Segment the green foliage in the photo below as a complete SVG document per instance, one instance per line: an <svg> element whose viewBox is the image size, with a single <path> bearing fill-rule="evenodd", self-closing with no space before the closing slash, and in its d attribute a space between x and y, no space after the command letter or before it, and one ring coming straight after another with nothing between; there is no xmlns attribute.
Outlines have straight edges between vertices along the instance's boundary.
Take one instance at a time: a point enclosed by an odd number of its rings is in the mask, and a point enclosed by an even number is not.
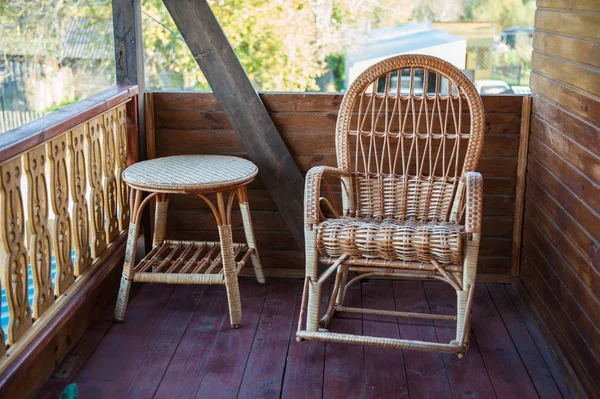
<svg viewBox="0 0 600 399"><path fill-rule="evenodd" d="M59 103L46 108L42 112L45 114L57 111L67 106L83 100L84 99L76 97L72 97L63 100Z"/></svg>
<svg viewBox="0 0 600 399"><path fill-rule="evenodd" d="M347 46L360 39L371 28L380 28L427 19L441 21L492 21L504 28L516 25L532 25L535 6L534 0L368 0L209 0L214 13L221 24L240 61L257 89L267 91L296 91L319 90L319 78L327 74L332 76L329 80L337 90L344 88L344 63L341 55ZM28 55L40 56L61 63L61 46L67 22L74 17L84 17L93 24L106 25L111 19L110 0L0 0L0 29L3 33L3 50L13 47L25 48ZM161 0L142 0L146 77L149 87L157 89L178 89L211 90ZM112 40L112 33L101 28L97 39L100 46ZM114 60L107 60L102 70L108 71L114 67Z"/></svg>
<svg viewBox="0 0 600 399"><path fill-rule="evenodd" d="M504 29L517 25L528 26L533 26L536 5L534 0L465 0L464 21L494 22Z"/></svg>
<svg viewBox="0 0 600 399"><path fill-rule="evenodd" d="M303 0L213 0L211 4L212 9L224 30L238 57L256 88L265 91L296 91L319 90L316 79L327 72L327 55L340 52L351 38L352 33L358 31L370 6L359 1L332 1L321 5ZM148 85L159 88L210 89L201 73L161 0L144 0L142 6L144 17L144 39Z"/></svg>

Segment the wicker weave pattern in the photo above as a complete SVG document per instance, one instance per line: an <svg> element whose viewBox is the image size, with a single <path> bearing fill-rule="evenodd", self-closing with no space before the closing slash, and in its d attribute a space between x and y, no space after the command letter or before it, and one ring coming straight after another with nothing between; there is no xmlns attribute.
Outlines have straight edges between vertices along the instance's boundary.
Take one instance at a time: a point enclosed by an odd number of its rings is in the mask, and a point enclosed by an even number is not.
<svg viewBox="0 0 600 399"><path fill-rule="evenodd" d="M353 174L357 195L357 216L383 218L429 220L443 222L448 220L448 214L454 194L455 184L446 178L434 177L427 179L422 179L412 176L382 175L374 178L360 174Z"/></svg>
<svg viewBox="0 0 600 399"><path fill-rule="evenodd" d="M205 192L232 187L251 181L258 172L257 167L251 162L241 158L228 156L206 155L197 156L192 155L159 158L140 162L127 168L123 173L123 178L126 183L133 188L157 192L180 193Z"/></svg>
<svg viewBox="0 0 600 399"><path fill-rule="evenodd" d="M430 56L403 55L380 62L367 70L351 85L342 102L336 129L336 144L339 168L354 174L358 216L417 218L421 220L447 221L459 176L473 170L477 164L483 142L484 123L482 102L475 88L464 74L445 61ZM416 77L418 71L423 71L423 83L419 88ZM409 91L403 92L402 83L408 83ZM407 71L409 76L402 76L402 71Z"/></svg>
<svg viewBox="0 0 600 399"><path fill-rule="evenodd" d="M454 224L420 223L413 220L403 221L396 221L392 219L386 219L382 221L351 218L329 219L321 223L318 228L317 245L322 256L339 257L346 254L352 257L379 258L387 260L402 260L408 262L430 262L435 259L438 263L446 264L450 263L457 264L461 263L462 238L463 227Z"/></svg>

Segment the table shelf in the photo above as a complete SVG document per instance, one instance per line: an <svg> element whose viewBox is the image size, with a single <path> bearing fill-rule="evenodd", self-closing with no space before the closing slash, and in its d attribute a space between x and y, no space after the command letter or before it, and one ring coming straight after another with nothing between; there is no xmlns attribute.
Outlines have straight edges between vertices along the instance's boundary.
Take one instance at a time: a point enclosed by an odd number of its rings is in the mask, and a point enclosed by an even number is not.
<svg viewBox="0 0 600 399"><path fill-rule="evenodd" d="M221 247L219 242L165 240L162 244L156 246L135 266L133 280L140 282L155 282L175 284L224 284L223 266L221 256ZM233 244L233 250L237 274L243 268L254 251L245 244Z"/></svg>

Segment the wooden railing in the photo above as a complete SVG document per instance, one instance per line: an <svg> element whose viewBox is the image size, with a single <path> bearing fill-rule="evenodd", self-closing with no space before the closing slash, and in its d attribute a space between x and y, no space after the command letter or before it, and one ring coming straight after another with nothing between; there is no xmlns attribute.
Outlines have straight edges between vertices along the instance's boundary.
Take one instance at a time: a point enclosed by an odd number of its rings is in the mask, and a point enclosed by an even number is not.
<svg viewBox="0 0 600 399"><path fill-rule="evenodd" d="M116 86L104 92L0 136L0 281L6 294L9 316L6 336L0 331L0 370L26 346L60 311L60 307L68 303L75 292L101 268L103 261L124 241L129 218L129 201L128 190L121 178L121 173L127 165L135 160L137 152L137 137L136 86ZM31 277L33 284L33 295L31 299L28 281Z"/></svg>

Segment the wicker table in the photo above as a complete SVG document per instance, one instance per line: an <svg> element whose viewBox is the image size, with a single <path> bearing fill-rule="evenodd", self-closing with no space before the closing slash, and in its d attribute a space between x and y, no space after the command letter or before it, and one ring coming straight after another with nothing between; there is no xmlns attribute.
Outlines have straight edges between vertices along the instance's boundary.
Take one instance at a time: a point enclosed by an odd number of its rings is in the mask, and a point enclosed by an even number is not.
<svg viewBox="0 0 600 399"><path fill-rule="evenodd" d="M225 284L227 293L231 325L234 329L240 326L242 319L241 303L237 275L250 258L259 284L265 282L256 246L247 198L246 187L255 177L259 169L251 162L237 157L204 155L161 157L137 163L127 168L123 173L123 180L131 187L131 219L123 271L114 318L119 322L124 318L132 281L180 284ZM193 194L205 201L215 216L220 238L220 242L166 240L166 223L169 194ZM143 209L152 198L156 199L153 248L139 263L135 264L136 243L139 233L140 219ZM231 228L231 211L236 195L239 203L246 240L244 244L233 244ZM216 194L216 204L208 198L209 194ZM142 201L142 191L151 193Z"/></svg>

